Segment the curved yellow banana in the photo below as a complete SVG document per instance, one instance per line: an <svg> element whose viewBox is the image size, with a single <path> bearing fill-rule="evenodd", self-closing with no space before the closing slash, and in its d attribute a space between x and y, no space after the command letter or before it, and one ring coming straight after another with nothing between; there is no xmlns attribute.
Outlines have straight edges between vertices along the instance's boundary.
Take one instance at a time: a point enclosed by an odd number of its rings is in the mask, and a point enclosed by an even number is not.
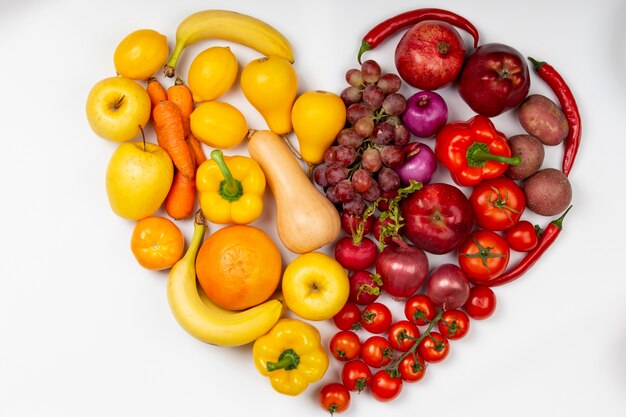
<svg viewBox="0 0 626 417"><path fill-rule="evenodd" d="M281 316L283 306L280 300L272 299L252 308L238 312L225 310L210 302L207 298L202 299L197 289L195 267L195 260L206 230L205 219L200 210L196 216L193 236L186 253L171 269L167 283L167 297L172 312L177 321L189 334L206 343L222 346L239 346L252 342L269 331Z"/></svg>
<svg viewBox="0 0 626 417"><path fill-rule="evenodd" d="M287 38L270 25L258 19L248 15L226 10L205 10L193 14L184 19L179 25L176 32L176 43L168 62L165 66L165 75L173 78L178 60L184 48L199 41L207 39L221 39L241 44L250 47L267 56L278 56L286 59L290 62L294 63L293 51L290 43Z"/></svg>

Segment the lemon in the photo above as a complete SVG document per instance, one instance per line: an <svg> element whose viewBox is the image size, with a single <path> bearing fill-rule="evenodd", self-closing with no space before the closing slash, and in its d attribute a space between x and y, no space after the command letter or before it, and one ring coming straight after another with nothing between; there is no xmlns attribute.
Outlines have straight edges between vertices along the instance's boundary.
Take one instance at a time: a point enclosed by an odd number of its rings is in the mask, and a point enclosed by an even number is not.
<svg viewBox="0 0 626 417"><path fill-rule="evenodd" d="M190 115L190 127L194 136L204 143L214 148L225 149L233 147L239 144L244 139L248 132L248 127L244 115L235 107L229 103L218 101L208 101L198 105Z"/></svg>
<svg viewBox="0 0 626 417"><path fill-rule="evenodd" d="M219 47L215 46L207 49L198 54L191 63L188 73L188 85L192 93L195 102L203 102L217 99L229 90L235 82L238 71L238 64L237 59L229 47Z"/></svg>
<svg viewBox="0 0 626 417"><path fill-rule="evenodd" d="M164 65L169 53L166 36L150 29L141 29L133 32L126 36L118 45L114 53L114 63L116 71L119 75L136 80L143 80L152 76Z"/></svg>

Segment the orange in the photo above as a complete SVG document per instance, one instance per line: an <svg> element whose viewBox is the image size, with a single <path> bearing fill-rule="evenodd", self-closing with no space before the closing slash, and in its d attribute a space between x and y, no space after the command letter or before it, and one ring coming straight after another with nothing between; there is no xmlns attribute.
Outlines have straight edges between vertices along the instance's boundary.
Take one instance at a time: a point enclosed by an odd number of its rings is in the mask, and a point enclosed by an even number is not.
<svg viewBox="0 0 626 417"><path fill-rule="evenodd" d="M198 280L207 297L214 303L223 308L231 310L242 310L259 304L267 300L275 291L280 281L282 270L282 262L280 252L271 238L262 230L256 227L247 225L231 225L222 228L207 238L199 250L196 260L196 271Z"/></svg>
<svg viewBox="0 0 626 417"><path fill-rule="evenodd" d="M180 229L170 220L166 218L158 216L149 216L138 221L135 226L131 238L131 249L133 254L141 266L150 270L162 270L172 267L177 261L181 259L184 253L184 238Z"/></svg>

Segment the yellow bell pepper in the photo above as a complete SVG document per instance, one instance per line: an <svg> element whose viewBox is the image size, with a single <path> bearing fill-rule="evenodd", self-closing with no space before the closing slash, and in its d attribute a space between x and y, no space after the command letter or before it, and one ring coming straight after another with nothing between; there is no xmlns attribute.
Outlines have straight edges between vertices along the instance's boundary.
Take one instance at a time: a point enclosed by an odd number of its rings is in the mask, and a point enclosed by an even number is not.
<svg viewBox="0 0 626 417"><path fill-rule="evenodd" d="M207 219L211 222L218 224L247 224L257 219L263 211L263 197L266 185L265 175L256 161L250 158L242 156L234 156L230 157L224 156L220 150L213 150L210 158L201 164L196 173L196 187L199 194L199 200L201 208Z"/></svg>
<svg viewBox="0 0 626 417"><path fill-rule="evenodd" d="M299 394L305 390L309 384L321 380L329 366L329 358L321 343L320 332L314 326L296 319L284 318L279 320L269 332L255 341L253 347L253 358L258 371L263 375L269 377L272 387L280 393L294 396Z"/></svg>

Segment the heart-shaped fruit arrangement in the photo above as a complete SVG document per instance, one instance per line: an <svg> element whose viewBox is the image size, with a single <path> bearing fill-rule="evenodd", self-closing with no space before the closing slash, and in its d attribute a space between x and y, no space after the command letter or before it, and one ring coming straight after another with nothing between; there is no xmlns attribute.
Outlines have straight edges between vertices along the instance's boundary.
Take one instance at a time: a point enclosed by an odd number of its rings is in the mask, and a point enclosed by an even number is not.
<svg viewBox="0 0 626 417"><path fill-rule="evenodd" d="M428 364L440 362L449 354L451 343L467 334L471 321L490 318L497 303L492 287L520 278L557 239L573 195L568 178L581 138L581 122L574 97L561 75L549 64L528 58L537 75L553 92L559 104L540 94L530 94L531 73L525 58L513 47L496 43L480 44L478 30L465 18L443 9L418 9L392 17L370 30L362 40L357 67L345 71L346 87L341 92L299 91L291 44L278 30L249 15L223 10L205 10L189 16L177 27L175 47L170 54L166 37L153 30L136 30L120 42L113 56L117 75L97 82L87 96L87 119L96 135L117 143L106 172L106 188L112 212L134 223L130 249L140 265L150 270L168 270L167 295L173 316L188 333L202 341L219 346L250 345L254 364L280 394L297 395L326 375L332 357L343 363L340 372L318 390L320 406L332 413L347 410L352 392L367 390L376 400L387 401L399 396L404 383L423 379ZM185 48L211 38L249 46L263 55L240 68L237 57L228 45L210 47L197 54L189 65L186 84L177 73L177 63ZM395 48L395 72L385 72L376 60L361 61L365 54L402 29L406 31ZM245 114L222 97L238 82L247 101L257 110L266 124L261 131L250 129ZM267 184L275 200L275 227L279 242L253 223L262 217ZM514 113L521 133L507 138L490 119L506 112ZM564 142L562 169L544 166L545 154ZM325 345L315 322L331 320L338 329ZM449 120L449 112L459 104L469 106L474 115L466 120ZM195 229L186 246L179 222L192 222ZM529 221L540 216L551 216L544 229ZM295 258L284 266L280 247L293 253ZM457 29L467 32L475 41L468 47ZM144 128L151 123L157 140L146 138ZM445 88L455 93L446 100L437 90ZM219 226L207 237L208 224ZM294 133L297 147L289 140Z"/></svg>

